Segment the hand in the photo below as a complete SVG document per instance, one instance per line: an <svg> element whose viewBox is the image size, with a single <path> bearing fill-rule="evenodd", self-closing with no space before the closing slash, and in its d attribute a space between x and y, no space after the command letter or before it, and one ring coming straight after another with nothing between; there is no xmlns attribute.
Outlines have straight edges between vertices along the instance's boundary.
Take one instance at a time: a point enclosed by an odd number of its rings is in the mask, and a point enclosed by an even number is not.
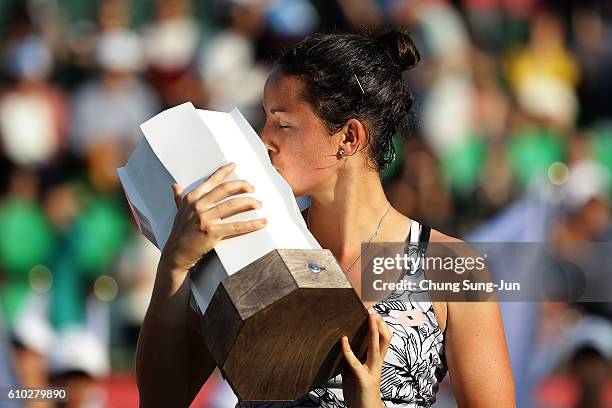
<svg viewBox="0 0 612 408"><path fill-rule="evenodd" d="M263 218L247 221L237 221L223 224L222 220L235 214L255 209L261 208L261 202L251 197L243 197L230 199L220 203L224 199L232 195L254 192L254 187L244 180L223 181L235 168L235 164L231 163L221 167L189 193L182 197L183 189L177 184L172 184L175 200L178 209L170 235L162 253L162 259L176 270L187 270L193 266L221 240L261 229L266 226L267 220Z"/></svg>
<svg viewBox="0 0 612 408"><path fill-rule="evenodd" d="M348 408L371 408L384 407L380 393L380 385L383 359L388 349L392 335L387 325L379 314L370 307L368 345L366 361L363 365L352 351L347 336L342 337L342 350L349 369L342 373L343 395Z"/></svg>

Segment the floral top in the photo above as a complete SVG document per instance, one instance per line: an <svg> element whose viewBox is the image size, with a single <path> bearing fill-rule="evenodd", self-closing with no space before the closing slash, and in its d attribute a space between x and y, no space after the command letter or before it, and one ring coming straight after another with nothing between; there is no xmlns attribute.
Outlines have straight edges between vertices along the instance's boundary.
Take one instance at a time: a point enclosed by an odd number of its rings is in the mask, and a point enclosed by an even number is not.
<svg viewBox="0 0 612 408"><path fill-rule="evenodd" d="M399 408L418 408L429 407L434 404L440 383L447 373L447 367L444 350L444 337L435 316L433 305L428 291L418 291L398 290L380 302L374 305L374 309L379 313L392 330L391 343L383 361L381 383L381 398L386 407ZM303 408L309 407L332 408L345 408L342 386L342 376L338 375L321 386L313 389L300 399L292 402L279 402L261 403L239 402L235 408ZM406 247L409 254L415 261L415 273L407 274L402 279L420 281L426 274L420 265L429 237L430 228L413 220L409 238L410 245Z"/></svg>

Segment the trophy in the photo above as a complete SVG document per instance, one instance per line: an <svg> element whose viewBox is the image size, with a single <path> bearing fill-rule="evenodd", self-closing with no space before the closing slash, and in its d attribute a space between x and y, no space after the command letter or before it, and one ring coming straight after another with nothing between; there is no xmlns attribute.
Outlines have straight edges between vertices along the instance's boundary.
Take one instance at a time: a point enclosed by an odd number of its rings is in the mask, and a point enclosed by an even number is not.
<svg viewBox="0 0 612 408"><path fill-rule="evenodd" d="M242 194L260 199L263 207L226 218L224 222L239 221L265 217L269 221L264 229L220 241L190 272L191 286L190 308L199 316L199 331L207 348L225 379L241 401L292 401L339 374L344 369L339 337L347 335L356 356L364 356L369 314L330 251L321 248L306 226L290 187L272 165L265 147L256 133L237 109L227 113L196 109L188 102L162 112L141 125L144 136L125 166L117 170L130 207L141 232L161 250L168 239L176 212L171 183L179 183L187 193L212 174L218 167L231 161L237 163L234 171L226 180L243 179L255 186L255 192Z"/></svg>

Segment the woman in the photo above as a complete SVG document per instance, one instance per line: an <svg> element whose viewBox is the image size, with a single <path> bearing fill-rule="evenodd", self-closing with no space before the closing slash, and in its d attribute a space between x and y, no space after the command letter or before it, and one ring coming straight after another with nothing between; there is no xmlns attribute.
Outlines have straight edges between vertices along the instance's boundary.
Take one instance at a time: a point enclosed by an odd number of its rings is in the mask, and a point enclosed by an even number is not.
<svg viewBox="0 0 612 408"><path fill-rule="evenodd" d="M378 172L394 159L392 134L406 132L413 97L400 75L419 61L418 52L408 34L391 31L373 40L352 34L317 34L306 39L284 54L276 64L265 84L263 107L267 119L261 137L268 150L272 163L288 182L296 196L311 195L311 204L305 216L309 228L321 246L331 251L360 295L361 242L454 242L458 241L406 217L391 207L383 191ZM514 407L514 387L498 305L494 302L431 302L427 296L419 301L364 303L370 312L368 351L363 365L355 356L345 338L339 339L349 370L294 403L260 404L266 406L378 408L383 407L427 407L433 404L439 383L448 369L459 407ZM221 168L191 192L183 196L181 186L173 185L178 209L172 232L159 263L153 295L140 335L137 354L137 376L142 406L187 407L215 367L196 330L197 321L189 312L189 269L222 239L265 228L265 219L230 223L222 221L228 216L257 208L261 205L256 199L243 197L218 202L230 196L255 191L246 181L222 181L235 168L230 164ZM408 321L409 314L422 318L418 328ZM259 405L243 403L242 407Z"/></svg>

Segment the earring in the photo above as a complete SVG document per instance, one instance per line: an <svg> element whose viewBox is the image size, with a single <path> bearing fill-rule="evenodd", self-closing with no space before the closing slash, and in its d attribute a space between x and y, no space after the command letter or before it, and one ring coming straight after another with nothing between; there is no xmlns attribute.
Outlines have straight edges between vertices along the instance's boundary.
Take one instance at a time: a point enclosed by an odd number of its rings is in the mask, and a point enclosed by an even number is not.
<svg viewBox="0 0 612 408"><path fill-rule="evenodd" d="M341 157L343 157L345 153L344 149L342 148L340 148L338 152L338 155Z"/></svg>

